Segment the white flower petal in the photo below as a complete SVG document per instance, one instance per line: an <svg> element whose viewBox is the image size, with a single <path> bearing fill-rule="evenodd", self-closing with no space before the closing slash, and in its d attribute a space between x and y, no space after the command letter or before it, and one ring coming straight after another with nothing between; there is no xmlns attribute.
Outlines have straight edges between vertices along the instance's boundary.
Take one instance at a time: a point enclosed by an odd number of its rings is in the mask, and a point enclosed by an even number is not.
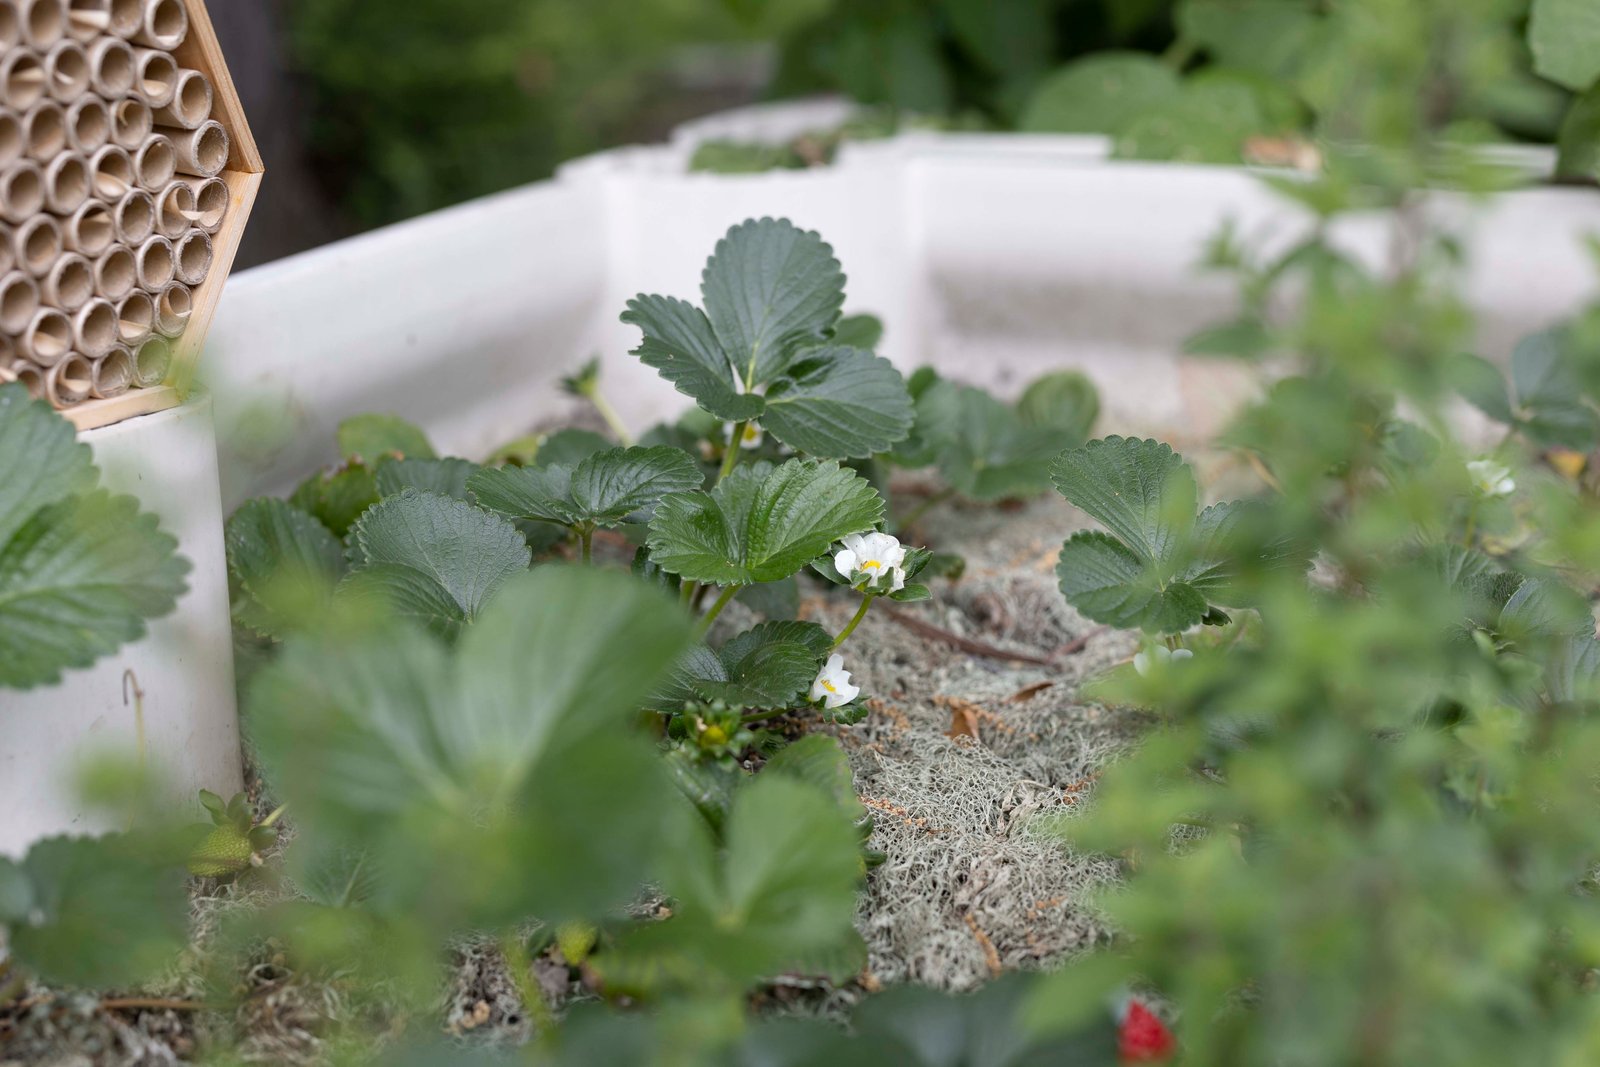
<svg viewBox="0 0 1600 1067"><path fill-rule="evenodd" d="M851 579L857 569L858 559L857 554L848 547L839 551L834 558L834 566L837 572L847 580Z"/></svg>

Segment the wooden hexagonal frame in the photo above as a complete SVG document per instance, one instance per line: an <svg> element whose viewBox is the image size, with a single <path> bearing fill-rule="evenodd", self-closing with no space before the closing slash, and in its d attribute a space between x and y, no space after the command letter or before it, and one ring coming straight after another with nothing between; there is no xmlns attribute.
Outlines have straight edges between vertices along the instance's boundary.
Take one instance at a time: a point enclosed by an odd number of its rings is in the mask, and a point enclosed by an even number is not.
<svg viewBox="0 0 1600 1067"><path fill-rule="evenodd" d="M200 71L210 79L214 90L212 117L222 124L230 136L230 155L221 177L228 187L231 202L220 229L213 237L213 266L203 283L195 289L192 315L181 337L175 343L167 381L161 386L130 391L113 399L87 401L61 412L81 430L103 427L136 416L178 406L192 386L196 367L214 312L229 274L263 176L264 166L203 0L182 0L190 15L188 36L172 53L182 66Z"/></svg>

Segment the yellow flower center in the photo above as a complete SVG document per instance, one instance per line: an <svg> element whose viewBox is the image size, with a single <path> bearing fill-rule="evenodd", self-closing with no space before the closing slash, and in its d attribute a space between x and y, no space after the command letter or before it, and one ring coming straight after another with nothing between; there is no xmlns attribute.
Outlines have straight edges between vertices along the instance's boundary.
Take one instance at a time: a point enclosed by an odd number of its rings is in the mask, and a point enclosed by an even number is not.
<svg viewBox="0 0 1600 1067"><path fill-rule="evenodd" d="M838 691L837 689L831 681L823 680L821 683L824 689L828 692L837 695Z"/></svg>
<svg viewBox="0 0 1600 1067"><path fill-rule="evenodd" d="M878 570L882 568L882 563L877 560L867 560L862 565L862 569L873 570Z"/></svg>

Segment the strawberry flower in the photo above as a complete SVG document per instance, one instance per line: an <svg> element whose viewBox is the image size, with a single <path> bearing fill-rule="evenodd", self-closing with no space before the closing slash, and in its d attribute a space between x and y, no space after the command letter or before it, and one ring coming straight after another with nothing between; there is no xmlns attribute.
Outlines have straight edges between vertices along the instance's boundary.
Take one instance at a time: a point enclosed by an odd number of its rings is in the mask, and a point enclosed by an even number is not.
<svg viewBox="0 0 1600 1067"><path fill-rule="evenodd" d="M1515 491L1516 486L1507 467L1488 458L1468 462L1466 466L1475 488L1484 497L1507 497Z"/></svg>
<svg viewBox="0 0 1600 1067"><path fill-rule="evenodd" d="M810 689L809 698L814 703L821 701L826 709L834 709L849 703L859 695L861 689L851 683L851 673L843 669L843 656L836 653L830 656L819 672Z"/></svg>
<svg viewBox="0 0 1600 1067"><path fill-rule="evenodd" d="M834 555L834 569L854 587L870 586L875 591L892 593L902 590L906 583L905 561L906 551L897 538L886 533L871 532L846 536L842 541L843 548Z"/></svg>

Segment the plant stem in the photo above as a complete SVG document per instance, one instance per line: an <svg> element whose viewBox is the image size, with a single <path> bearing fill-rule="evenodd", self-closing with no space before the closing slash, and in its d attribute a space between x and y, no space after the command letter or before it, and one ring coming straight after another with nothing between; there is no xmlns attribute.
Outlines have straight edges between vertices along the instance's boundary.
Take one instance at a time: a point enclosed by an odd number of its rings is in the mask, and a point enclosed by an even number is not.
<svg viewBox="0 0 1600 1067"><path fill-rule="evenodd" d="M725 607L739 591L741 587L735 585L725 587L699 624L699 633L703 635L708 632L711 626Z"/></svg>
<svg viewBox="0 0 1600 1067"><path fill-rule="evenodd" d="M850 621L836 637L831 648L836 650L847 640L864 618L877 595L872 593L866 593L858 610Z"/></svg>
<svg viewBox="0 0 1600 1067"><path fill-rule="evenodd" d="M740 716L740 724L749 724L775 718L786 714L792 709L786 707L778 709L756 712Z"/></svg>
<svg viewBox="0 0 1600 1067"><path fill-rule="evenodd" d="M718 484L726 478L736 466L740 449L748 424L748 419L735 424L729 438L717 480Z"/></svg>
<svg viewBox="0 0 1600 1067"><path fill-rule="evenodd" d="M586 525L578 528L581 548L581 561L585 564L590 564L592 560L592 540L594 531L592 527Z"/></svg>
<svg viewBox="0 0 1600 1067"><path fill-rule="evenodd" d="M949 487L927 497L904 518L898 521L897 525L899 529L903 531L910 528L933 508L951 498L955 493L954 488Z"/></svg>
<svg viewBox="0 0 1600 1067"><path fill-rule="evenodd" d="M531 962L523 937L515 931L502 936L500 943L501 954L514 984L535 1024L537 1038L545 1038L553 1032L556 1020L553 1012L538 985L531 977Z"/></svg>
<svg viewBox="0 0 1600 1067"><path fill-rule="evenodd" d="M597 385L590 395L591 401L598 412L623 446L632 448L634 440L626 425Z"/></svg>
<svg viewBox="0 0 1600 1067"><path fill-rule="evenodd" d="M1473 546L1476 533L1479 505L1475 499L1469 509L1465 524L1463 539L1465 547L1470 550Z"/></svg>

